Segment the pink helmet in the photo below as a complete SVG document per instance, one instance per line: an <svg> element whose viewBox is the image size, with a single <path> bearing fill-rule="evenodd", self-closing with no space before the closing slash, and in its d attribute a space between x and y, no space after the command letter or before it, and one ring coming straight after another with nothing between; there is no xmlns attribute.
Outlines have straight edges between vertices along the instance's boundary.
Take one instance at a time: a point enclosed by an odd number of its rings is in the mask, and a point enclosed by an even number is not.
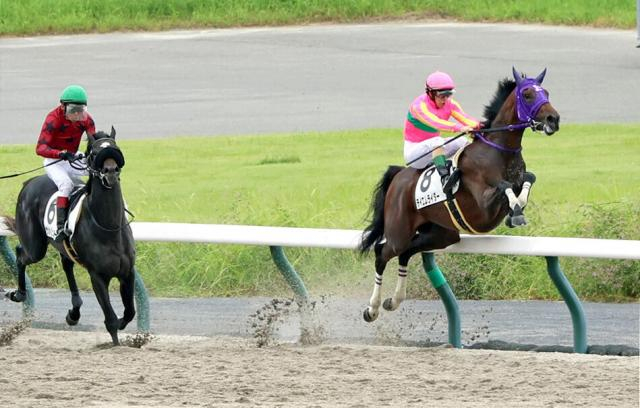
<svg viewBox="0 0 640 408"><path fill-rule="evenodd" d="M439 71L435 71L428 76L426 82L426 86L427 90L451 90L455 88L455 85L452 78L448 74Z"/></svg>

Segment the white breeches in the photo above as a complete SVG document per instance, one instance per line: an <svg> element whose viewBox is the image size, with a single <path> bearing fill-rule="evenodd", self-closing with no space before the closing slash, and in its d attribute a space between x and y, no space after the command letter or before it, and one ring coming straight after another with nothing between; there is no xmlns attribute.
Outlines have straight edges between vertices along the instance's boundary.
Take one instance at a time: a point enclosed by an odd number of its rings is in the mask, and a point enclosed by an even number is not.
<svg viewBox="0 0 640 408"><path fill-rule="evenodd" d="M68 197L75 186L83 183L81 177L88 175L87 170L79 170L72 167L68 161L61 161L44 168L50 179L55 183L62 196ZM74 165L84 167L86 166L84 159L74 161ZM54 162L57 159L45 158L44 165Z"/></svg>
<svg viewBox="0 0 640 408"><path fill-rule="evenodd" d="M455 154L460 149L470 142L468 140L465 136L458 138L447 144L442 146L446 139L442 137L438 136L416 143L405 141L404 144L404 155L405 163L408 163L417 158L423 156L408 166L422 169L432 162L434 153L437 155L437 151L424 155L428 152L441 146L443 147L445 156L449 158Z"/></svg>

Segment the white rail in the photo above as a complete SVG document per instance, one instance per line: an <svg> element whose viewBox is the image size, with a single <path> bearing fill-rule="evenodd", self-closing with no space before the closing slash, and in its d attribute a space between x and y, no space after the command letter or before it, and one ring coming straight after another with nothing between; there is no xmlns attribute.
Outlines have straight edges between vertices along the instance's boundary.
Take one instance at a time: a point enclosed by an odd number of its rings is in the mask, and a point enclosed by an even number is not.
<svg viewBox="0 0 640 408"><path fill-rule="evenodd" d="M170 223L135 222L131 224L135 239L139 241L211 243L296 247L315 247L324 248L355 249L360 241L362 232L358 230L303 228L236 225ZM577 238L537 237L482 235L477 236L462 235L462 241L439 252L489 254L603 258L614 259L640 259L640 240L620 240ZM12 233L0 226L0 235L12 235Z"/></svg>

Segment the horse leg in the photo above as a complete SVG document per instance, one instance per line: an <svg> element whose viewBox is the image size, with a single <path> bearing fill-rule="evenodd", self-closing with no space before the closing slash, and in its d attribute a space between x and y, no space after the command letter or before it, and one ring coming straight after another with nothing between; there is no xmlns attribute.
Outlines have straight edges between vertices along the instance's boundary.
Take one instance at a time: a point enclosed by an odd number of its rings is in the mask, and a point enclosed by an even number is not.
<svg viewBox="0 0 640 408"><path fill-rule="evenodd" d="M133 267L128 276L120 280L120 290L121 298L124 306L124 310L123 317L119 321L119 330L123 330L127 325L135 316L134 295L135 281L135 277Z"/></svg>
<svg viewBox="0 0 640 408"><path fill-rule="evenodd" d="M90 274L92 284L94 292L105 317L105 326L112 338L113 345L119 345L119 342L117 332L119 326L119 322L117 316L110 303L108 288L108 278L99 275L95 272L91 271Z"/></svg>
<svg viewBox="0 0 640 408"><path fill-rule="evenodd" d="M460 241L460 237L458 231L449 230L434 224L427 231L421 232L413 238L409 247L403 253L399 255L399 261L400 265L396 289L392 297L385 299L383 306L385 310L391 311L396 310L399 306L406 298L406 276L407 278L406 266L412 256L419 252L428 251L445 248Z"/></svg>
<svg viewBox="0 0 640 408"><path fill-rule="evenodd" d="M31 257L24 249L21 245L17 245L15 249L16 257L16 264L18 275L18 286L17 290L9 292L5 295L7 298L15 302L21 302L25 301L27 296L26 291L26 266L39 261L43 258L46 253L47 245L45 240L44 245L37 240L33 240L34 245L33 250L35 257Z"/></svg>
<svg viewBox="0 0 640 408"><path fill-rule="evenodd" d="M406 297L406 290L407 268L410 256L406 256L406 252L399 255L399 261L398 278L394 292L393 297L385 299L382 305L385 310L389 311L393 311L397 309L400 304Z"/></svg>
<svg viewBox="0 0 640 408"><path fill-rule="evenodd" d="M80 311L83 302L80 296L73 269L75 264L65 256L61 254L61 262L66 275L67 280L71 294L72 309L69 309L66 318L67 325L73 326L77 324L81 316Z"/></svg>
<svg viewBox="0 0 640 408"><path fill-rule="evenodd" d="M522 211L522 207L520 203L513 190L513 184L509 182L502 180L498 186L498 190L503 192L508 199L510 211L504 223L510 228L526 225L526 221Z"/></svg>

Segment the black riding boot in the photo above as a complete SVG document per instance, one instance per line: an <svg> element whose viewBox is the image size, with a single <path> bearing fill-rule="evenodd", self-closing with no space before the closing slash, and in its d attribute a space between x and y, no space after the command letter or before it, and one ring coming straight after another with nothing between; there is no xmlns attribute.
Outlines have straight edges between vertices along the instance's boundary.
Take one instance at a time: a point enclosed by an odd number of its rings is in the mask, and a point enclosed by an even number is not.
<svg viewBox="0 0 640 408"><path fill-rule="evenodd" d="M68 237L67 232L65 226L67 219L68 212L68 208L64 207L57 207L57 231L56 235L54 239L55 242L61 242Z"/></svg>

